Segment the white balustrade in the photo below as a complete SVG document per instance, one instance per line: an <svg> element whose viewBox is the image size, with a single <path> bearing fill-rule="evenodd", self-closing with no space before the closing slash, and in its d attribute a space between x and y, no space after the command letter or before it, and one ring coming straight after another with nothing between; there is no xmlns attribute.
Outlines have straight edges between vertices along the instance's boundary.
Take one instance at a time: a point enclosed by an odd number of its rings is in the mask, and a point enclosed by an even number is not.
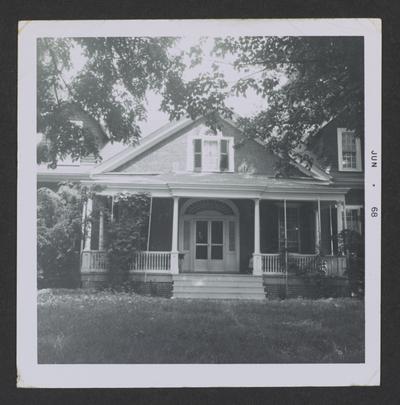
<svg viewBox="0 0 400 405"><path fill-rule="evenodd" d="M81 266L82 272L106 272L108 269L108 264L107 255L105 251L98 251L88 250L86 251L82 251L82 264Z"/></svg>
<svg viewBox="0 0 400 405"><path fill-rule="evenodd" d="M262 260L262 272L266 274L282 274L283 272L282 268L281 267L281 254L277 253L278 254L261 254Z"/></svg>
<svg viewBox="0 0 400 405"><path fill-rule="evenodd" d="M133 260L130 269L132 271L137 271L160 272L171 272L171 252L164 252L146 251L144 252L138 252L133 255Z"/></svg>
<svg viewBox="0 0 400 405"><path fill-rule="evenodd" d="M318 254L307 254L293 253L289 253L288 256L288 265L289 269L292 266L296 268L297 270L307 272L313 272L317 270L317 264L318 266L317 260Z"/></svg>

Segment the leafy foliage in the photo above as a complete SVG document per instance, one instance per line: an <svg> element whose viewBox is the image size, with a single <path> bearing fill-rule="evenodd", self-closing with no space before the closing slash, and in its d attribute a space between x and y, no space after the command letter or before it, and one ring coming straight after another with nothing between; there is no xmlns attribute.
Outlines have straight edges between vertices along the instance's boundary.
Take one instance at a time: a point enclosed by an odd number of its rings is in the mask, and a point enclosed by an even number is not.
<svg viewBox="0 0 400 405"><path fill-rule="evenodd" d="M77 282L76 276L79 274L79 258L81 235L81 215L82 211L81 196L79 186L68 184L62 184L56 192L44 187L39 189L37 195L37 261L39 274L42 274L46 283L50 283L55 282L65 286L66 285L70 286Z"/></svg>
<svg viewBox="0 0 400 405"><path fill-rule="evenodd" d="M363 295L365 279L365 263L364 259L365 245L363 236L359 233L353 230L345 229L337 235L338 243L338 249L347 256L348 271L347 271L352 292L358 295Z"/></svg>
<svg viewBox="0 0 400 405"><path fill-rule="evenodd" d="M186 52L172 52L179 39L170 37L111 37L107 38L43 38L38 40L38 131L45 135L46 143L41 145L38 158L55 166L58 159L70 154L74 160L92 153L98 158L98 142L88 131L71 121L71 110L76 114L85 115L102 127L111 141L119 141L134 145L140 137L140 122L146 119L146 97L149 90L162 95L161 110L168 114L170 119L205 116L209 126L214 130L218 128L217 115L232 118L232 112L225 105L230 96L246 96L250 89L266 99L265 108L253 117L245 117L238 120L246 136L260 139L287 161L292 157L305 158L297 149L304 136L314 132L323 124L339 115L349 129L354 129L362 137L363 103L363 43L361 37L227 37L215 39L212 56L232 61L233 69L245 75L234 81L228 81L218 63L213 63L211 71L199 73L189 80L184 80L186 70L202 63L204 38ZM85 64L75 72L70 57L77 49L82 51Z"/></svg>
<svg viewBox="0 0 400 405"><path fill-rule="evenodd" d="M313 133L323 124L340 115L341 119L349 129L354 129L359 136L363 136L363 43L360 37L238 37L217 38L214 49L214 54L222 58L228 54L235 55L234 66L238 72L249 70L249 66L260 70L238 81L232 89L236 94L245 95L250 88L266 99L267 107L255 116L241 119L240 123L247 136L260 139L287 160L291 156L295 156L297 148L305 135ZM298 152L300 159L302 153Z"/></svg>
<svg viewBox="0 0 400 405"><path fill-rule="evenodd" d="M147 239L150 201L148 194L138 194L120 193L114 197L115 207L117 207L117 214L108 226L108 232L106 246L107 254L109 262L111 277L127 272L131 263L133 255L136 252L145 249Z"/></svg>

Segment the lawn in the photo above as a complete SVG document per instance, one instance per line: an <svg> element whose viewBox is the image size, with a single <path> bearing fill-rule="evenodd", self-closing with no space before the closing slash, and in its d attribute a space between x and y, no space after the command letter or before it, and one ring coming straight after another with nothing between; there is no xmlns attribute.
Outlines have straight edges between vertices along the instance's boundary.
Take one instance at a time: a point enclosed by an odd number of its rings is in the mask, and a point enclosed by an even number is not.
<svg viewBox="0 0 400 405"><path fill-rule="evenodd" d="M177 300L140 296L132 293L90 292L79 290L41 290L38 294L38 363L287 363L316 363L347 362L358 363L364 361L364 307L362 301L348 298L340 299L311 300L295 299L280 301L254 302L249 301Z"/></svg>

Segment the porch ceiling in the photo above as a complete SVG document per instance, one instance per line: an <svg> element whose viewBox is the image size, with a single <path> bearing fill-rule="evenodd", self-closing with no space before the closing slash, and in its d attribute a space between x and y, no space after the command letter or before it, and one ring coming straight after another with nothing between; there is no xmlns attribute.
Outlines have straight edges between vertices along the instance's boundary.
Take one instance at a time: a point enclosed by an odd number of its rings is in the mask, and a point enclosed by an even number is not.
<svg viewBox="0 0 400 405"><path fill-rule="evenodd" d="M92 176L90 183L100 184L105 186L104 194L108 194L123 191L149 192L156 197L182 196L189 197L250 198L315 200L319 198L323 200L342 200L349 189L335 187L328 181L300 178L293 178L289 179L268 177L263 175L254 175L234 173L178 173L146 175L122 174L110 173Z"/></svg>

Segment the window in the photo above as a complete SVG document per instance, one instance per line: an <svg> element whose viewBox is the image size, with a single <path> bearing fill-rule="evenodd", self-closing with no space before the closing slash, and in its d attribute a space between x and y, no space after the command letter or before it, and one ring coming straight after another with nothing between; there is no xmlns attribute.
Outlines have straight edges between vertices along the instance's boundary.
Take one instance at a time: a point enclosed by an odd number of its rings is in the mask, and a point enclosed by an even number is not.
<svg viewBox="0 0 400 405"><path fill-rule="evenodd" d="M287 207L286 211L287 233L287 243L288 251L293 252L298 252L300 245L299 219L299 211L298 207ZM284 208L280 206L279 215L279 249L283 250L285 246L285 229Z"/></svg>
<svg viewBox="0 0 400 405"><path fill-rule="evenodd" d="M363 207L361 206L346 206L346 227L347 229L355 231L361 234L362 232L363 224L362 226L363 220Z"/></svg>
<svg viewBox="0 0 400 405"><path fill-rule="evenodd" d="M356 137L353 131L350 131L343 128L338 128L338 167L340 171L361 171L361 146L360 139Z"/></svg>
<svg viewBox="0 0 400 405"><path fill-rule="evenodd" d="M202 164L202 143L200 139L195 139L194 142L194 170L201 170Z"/></svg>
<svg viewBox="0 0 400 405"><path fill-rule="evenodd" d="M224 171L229 169L228 149L228 141L226 140L221 140L220 143L220 171Z"/></svg>
<svg viewBox="0 0 400 405"><path fill-rule="evenodd" d="M233 171L233 138L222 139L222 136L214 135L206 135L199 138L193 139L193 171L212 172L218 172Z"/></svg>

